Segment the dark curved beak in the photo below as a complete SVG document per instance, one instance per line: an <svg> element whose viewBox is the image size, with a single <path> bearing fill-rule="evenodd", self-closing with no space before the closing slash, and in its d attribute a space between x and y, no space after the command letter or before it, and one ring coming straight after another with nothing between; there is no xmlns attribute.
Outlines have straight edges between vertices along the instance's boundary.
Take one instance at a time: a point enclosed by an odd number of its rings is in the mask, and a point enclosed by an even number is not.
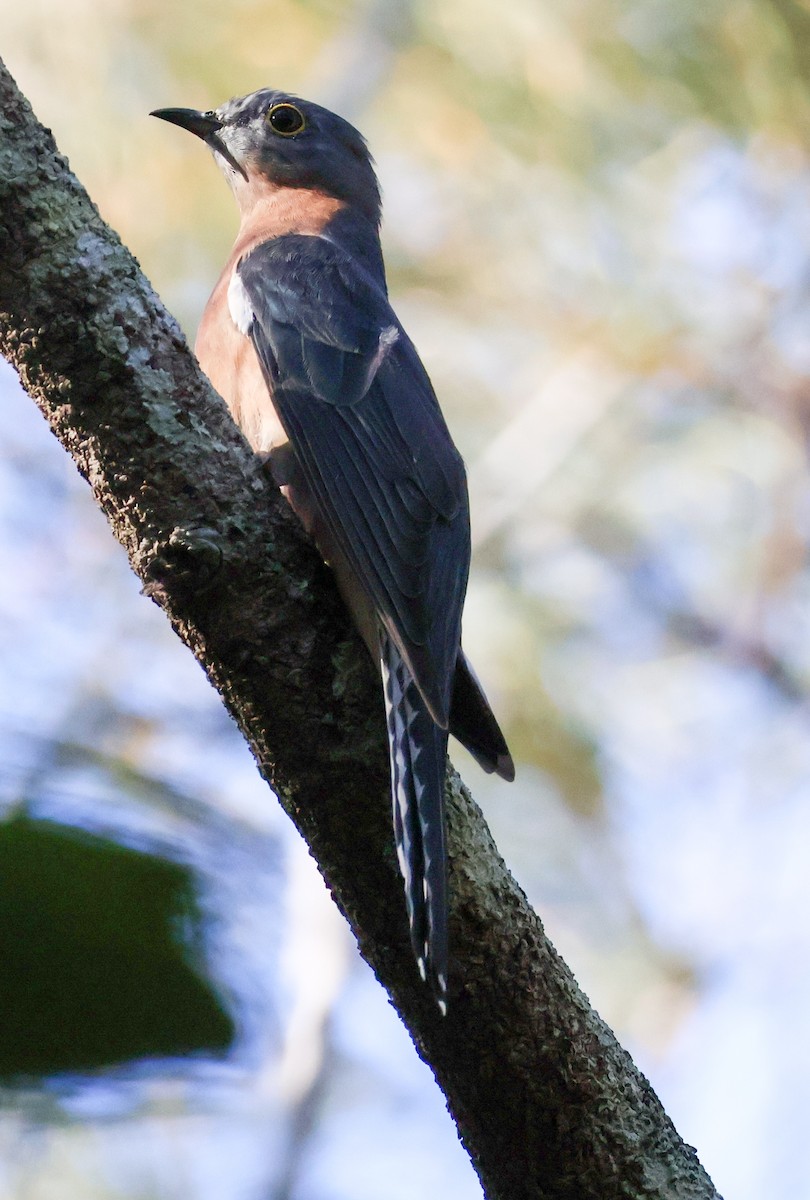
<svg viewBox="0 0 810 1200"><path fill-rule="evenodd" d="M224 124L213 112L201 112L197 110L184 108L166 108L151 111L150 115L177 125L191 132L202 139L210 148L218 153L235 170L247 181L247 173L222 140L217 134Z"/></svg>
<svg viewBox="0 0 810 1200"><path fill-rule="evenodd" d="M162 108L164 109L153 110L150 115L177 125L193 133L206 141L221 128L223 123L211 112L204 113L197 110L184 108Z"/></svg>

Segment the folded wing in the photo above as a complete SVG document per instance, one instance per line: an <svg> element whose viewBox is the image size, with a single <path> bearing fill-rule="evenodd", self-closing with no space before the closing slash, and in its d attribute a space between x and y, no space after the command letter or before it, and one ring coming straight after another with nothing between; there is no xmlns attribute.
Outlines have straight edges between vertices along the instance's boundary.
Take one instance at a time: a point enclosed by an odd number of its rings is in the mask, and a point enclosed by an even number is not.
<svg viewBox="0 0 810 1200"><path fill-rule="evenodd" d="M273 401L322 516L376 609L380 622L398 648L436 723L448 726L452 684L460 642L460 622L470 557L468 503L464 467L449 435L427 374L378 284L342 248L320 236L290 235L259 245L236 268L253 317L248 331L272 391Z"/></svg>

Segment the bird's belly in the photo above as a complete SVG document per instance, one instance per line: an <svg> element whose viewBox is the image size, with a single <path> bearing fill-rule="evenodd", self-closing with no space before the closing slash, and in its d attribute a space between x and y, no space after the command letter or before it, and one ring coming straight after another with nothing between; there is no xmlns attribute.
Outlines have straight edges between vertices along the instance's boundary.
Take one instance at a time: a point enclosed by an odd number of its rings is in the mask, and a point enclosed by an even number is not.
<svg viewBox="0 0 810 1200"><path fill-rule="evenodd" d="M200 365L214 387L225 401L235 421L256 453L264 454L289 441L275 411L270 392L251 341L227 319L215 323L206 321L207 312L200 325L195 348Z"/></svg>

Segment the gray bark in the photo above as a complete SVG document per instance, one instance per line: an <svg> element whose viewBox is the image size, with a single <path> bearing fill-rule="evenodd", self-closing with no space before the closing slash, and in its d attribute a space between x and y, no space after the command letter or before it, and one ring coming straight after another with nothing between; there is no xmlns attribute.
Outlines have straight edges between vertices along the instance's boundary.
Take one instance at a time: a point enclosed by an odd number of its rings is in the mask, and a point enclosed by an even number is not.
<svg viewBox="0 0 810 1200"><path fill-rule="evenodd" d="M261 771L302 833L367 959L397 1007L419 1053L432 1068L490 1200L591 1200L620 1197L690 1200L717 1196L691 1148L683 1144L648 1083L586 1000L500 858L479 811L455 772L448 775L449 835L452 876L450 1012L444 1020L419 979L410 950L390 825L383 716L378 681L337 599L331 579L277 493L268 484L221 402L202 376L173 318L163 308L131 256L109 230L0 63L0 348L87 480L144 586L200 661L248 741Z"/></svg>

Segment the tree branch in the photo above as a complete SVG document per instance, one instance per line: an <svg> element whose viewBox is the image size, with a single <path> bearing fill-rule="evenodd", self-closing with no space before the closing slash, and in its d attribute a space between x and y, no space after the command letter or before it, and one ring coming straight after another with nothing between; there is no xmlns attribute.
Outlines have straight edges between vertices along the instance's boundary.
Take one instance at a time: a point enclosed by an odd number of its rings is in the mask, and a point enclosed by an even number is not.
<svg viewBox="0 0 810 1200"><path fill-rule="evenodd" d="M253 749L259 768L306 839L366 958L393 999L423 1058L431 1065L490 1200L604 1200L608 1197L708 1199L717 1195L690 1147L684 1146L650 1087L580 992L499 856L479 811L454 771L448 777L452 907L449 1015L443 1020L412 962L391 833L380 685L339 603L330 578L277 493L269 488L246 444L133 259L109 230L0 63L0 347L89 483L134 569L205 669Z"/></svg>

